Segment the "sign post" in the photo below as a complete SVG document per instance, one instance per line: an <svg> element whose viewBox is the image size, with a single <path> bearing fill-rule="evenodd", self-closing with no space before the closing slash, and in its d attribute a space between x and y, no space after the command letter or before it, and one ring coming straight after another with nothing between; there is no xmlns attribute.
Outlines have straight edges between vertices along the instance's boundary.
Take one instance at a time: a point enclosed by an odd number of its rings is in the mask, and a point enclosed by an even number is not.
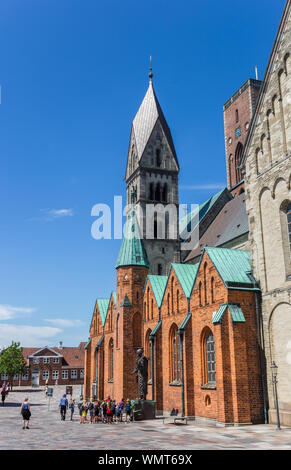
<svg viewBox="0 0 291 470"><path fill-rule="evenodd" d="M50 388L49 386L47 396L49 397L48 406L48 411L50 408L50 402L51 398L53 395L53 388Z"/></svg>

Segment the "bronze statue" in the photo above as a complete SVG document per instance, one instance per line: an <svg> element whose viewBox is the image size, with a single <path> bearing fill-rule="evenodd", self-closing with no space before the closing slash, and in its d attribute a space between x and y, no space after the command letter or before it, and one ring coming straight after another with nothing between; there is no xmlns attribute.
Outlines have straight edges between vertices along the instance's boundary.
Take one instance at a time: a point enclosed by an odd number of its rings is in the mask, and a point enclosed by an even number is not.
<svg viewBox="0 0 291 470"><path fill-rule="evenodd" d="M142 399L146 400L147 391L148 377L148 359L143 355L143 351L142 349L138 349L137 351L137 355L136 366L135 370L130 373L132 375L136 373L138 373L138 384L139 398Z"/></svg>

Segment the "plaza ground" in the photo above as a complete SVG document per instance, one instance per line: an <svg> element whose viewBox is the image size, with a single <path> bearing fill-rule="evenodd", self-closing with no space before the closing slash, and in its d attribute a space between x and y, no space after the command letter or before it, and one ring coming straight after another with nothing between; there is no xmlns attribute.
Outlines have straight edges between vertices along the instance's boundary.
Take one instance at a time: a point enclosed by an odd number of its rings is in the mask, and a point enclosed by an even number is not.
<svg viewBox="0 0 291 470"><path fill-rule="evenodd" d="M63 386L55 386L54 395L50 402L50 409L48 409L48 400L43 389L32 389L28 387L18 387L8 395L4 407L0 406L0 450L11 450L16 449L35 450L39 449L74 450L86 449L91 450L124 450L128 449L149 450L217 450L235 449L266 450L272 449L291 450L291 428L283 427L281 431L277 431L275 425L262 425L224 428L193 422L187 425L175 425L159 419L151 421L138 422L127 424L123 423L105 424L79 424L78 409L75 413L74 420L61 421L58 407L59 399L65 391ZM23 430L20 412L20 404L26 396L30 399L32 416L29 430ZM80 385L73 388L73 398L79 399Z"/></svg>

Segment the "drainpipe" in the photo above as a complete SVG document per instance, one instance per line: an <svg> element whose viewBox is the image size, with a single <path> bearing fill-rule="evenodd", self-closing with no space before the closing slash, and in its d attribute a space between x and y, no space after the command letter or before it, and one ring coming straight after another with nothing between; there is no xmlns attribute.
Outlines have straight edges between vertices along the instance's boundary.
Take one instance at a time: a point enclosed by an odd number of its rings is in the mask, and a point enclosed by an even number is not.
<svg viewBox="0 0 291 470"><path fill-rule="evenodd" d="M183 339L184 331L180 331L179 333L180 337L180 355L181 373L181 386L182 404L182 416L185 416L185 408L184 389L184 383L183 356Z"/></svg>
<svg viewBox="0 0 291 470"><path fill-rule="evenodd" d="M261 373L261 383L263 399L264 415L264 423L267 424L268 422L267 401L266 403L265 387L264 385L265 383L265 376L263 363L262 356L262 332L263 324L261 328L260 313L260 304L259 293L256 289L255 292L255 305L256 311L257 329L258 333L259 353L259 357ZM258 283L251 272L247 274L251 280L254 287L254 288L258 288L259 287Z"/></svg>
<svg viewBox="0 0 291 470"><path fill-rule="evenodd" d="M98 364L99 352L99 348L100 347L96 346L96 398L98 398L97 393L98 395Z"/></svg>

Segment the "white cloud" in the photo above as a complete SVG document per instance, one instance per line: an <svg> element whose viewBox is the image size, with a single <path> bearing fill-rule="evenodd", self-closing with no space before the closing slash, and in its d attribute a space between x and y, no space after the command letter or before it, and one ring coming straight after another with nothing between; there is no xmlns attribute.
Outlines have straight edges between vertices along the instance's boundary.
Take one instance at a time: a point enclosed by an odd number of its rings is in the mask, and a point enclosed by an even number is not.
<svg viewBox="0 0 291 470"><path fill-rule="evenodd" d="M77 320L61 319L57 318L55 319L47 319L43 320L45 321L52 324L57 326L66 328L67 327L76 327L84 325L84 322L80 321L82 320Z"/></svg>
<svg viewBox="0 0 291 470"><path fill-rule="evenodd" d="M20 313L25 314L34 312L35 310L34 308L16 307L9 305L4 304L0 304L0 320L8 320L14 318Z"/></svg>
<svg viewBox="0 0 291 470"><path fill-rule="evenodd" d="M72 217L74 214L72 209L71 208L65 209L52 209L49 208L45 209L40 209L43 214L43 216L39 217L34 217L27 219L30 221L42 220L47 221L47 222L66 217Z"/></svg>
<svg viewBox="0 0 291 470"><path fill-rule="evenodd" d="M7 324L3 323L0 327L0 347L6 347L10 345L12 341L20 342L21 346L28 347L41 347L46 345L50 346L49 340L54 337L58 334L62 332L62 330L58 328L24 325L19 325Z"/></svg>
<svg viewBox="0 0 291 470"><path fill-rule="evenodd" d="M214 184L190 185L183 185L182 184L181 189L188 190L209 190L222 189L227 186L224 184L226 183L212 183Z"/></svg>

